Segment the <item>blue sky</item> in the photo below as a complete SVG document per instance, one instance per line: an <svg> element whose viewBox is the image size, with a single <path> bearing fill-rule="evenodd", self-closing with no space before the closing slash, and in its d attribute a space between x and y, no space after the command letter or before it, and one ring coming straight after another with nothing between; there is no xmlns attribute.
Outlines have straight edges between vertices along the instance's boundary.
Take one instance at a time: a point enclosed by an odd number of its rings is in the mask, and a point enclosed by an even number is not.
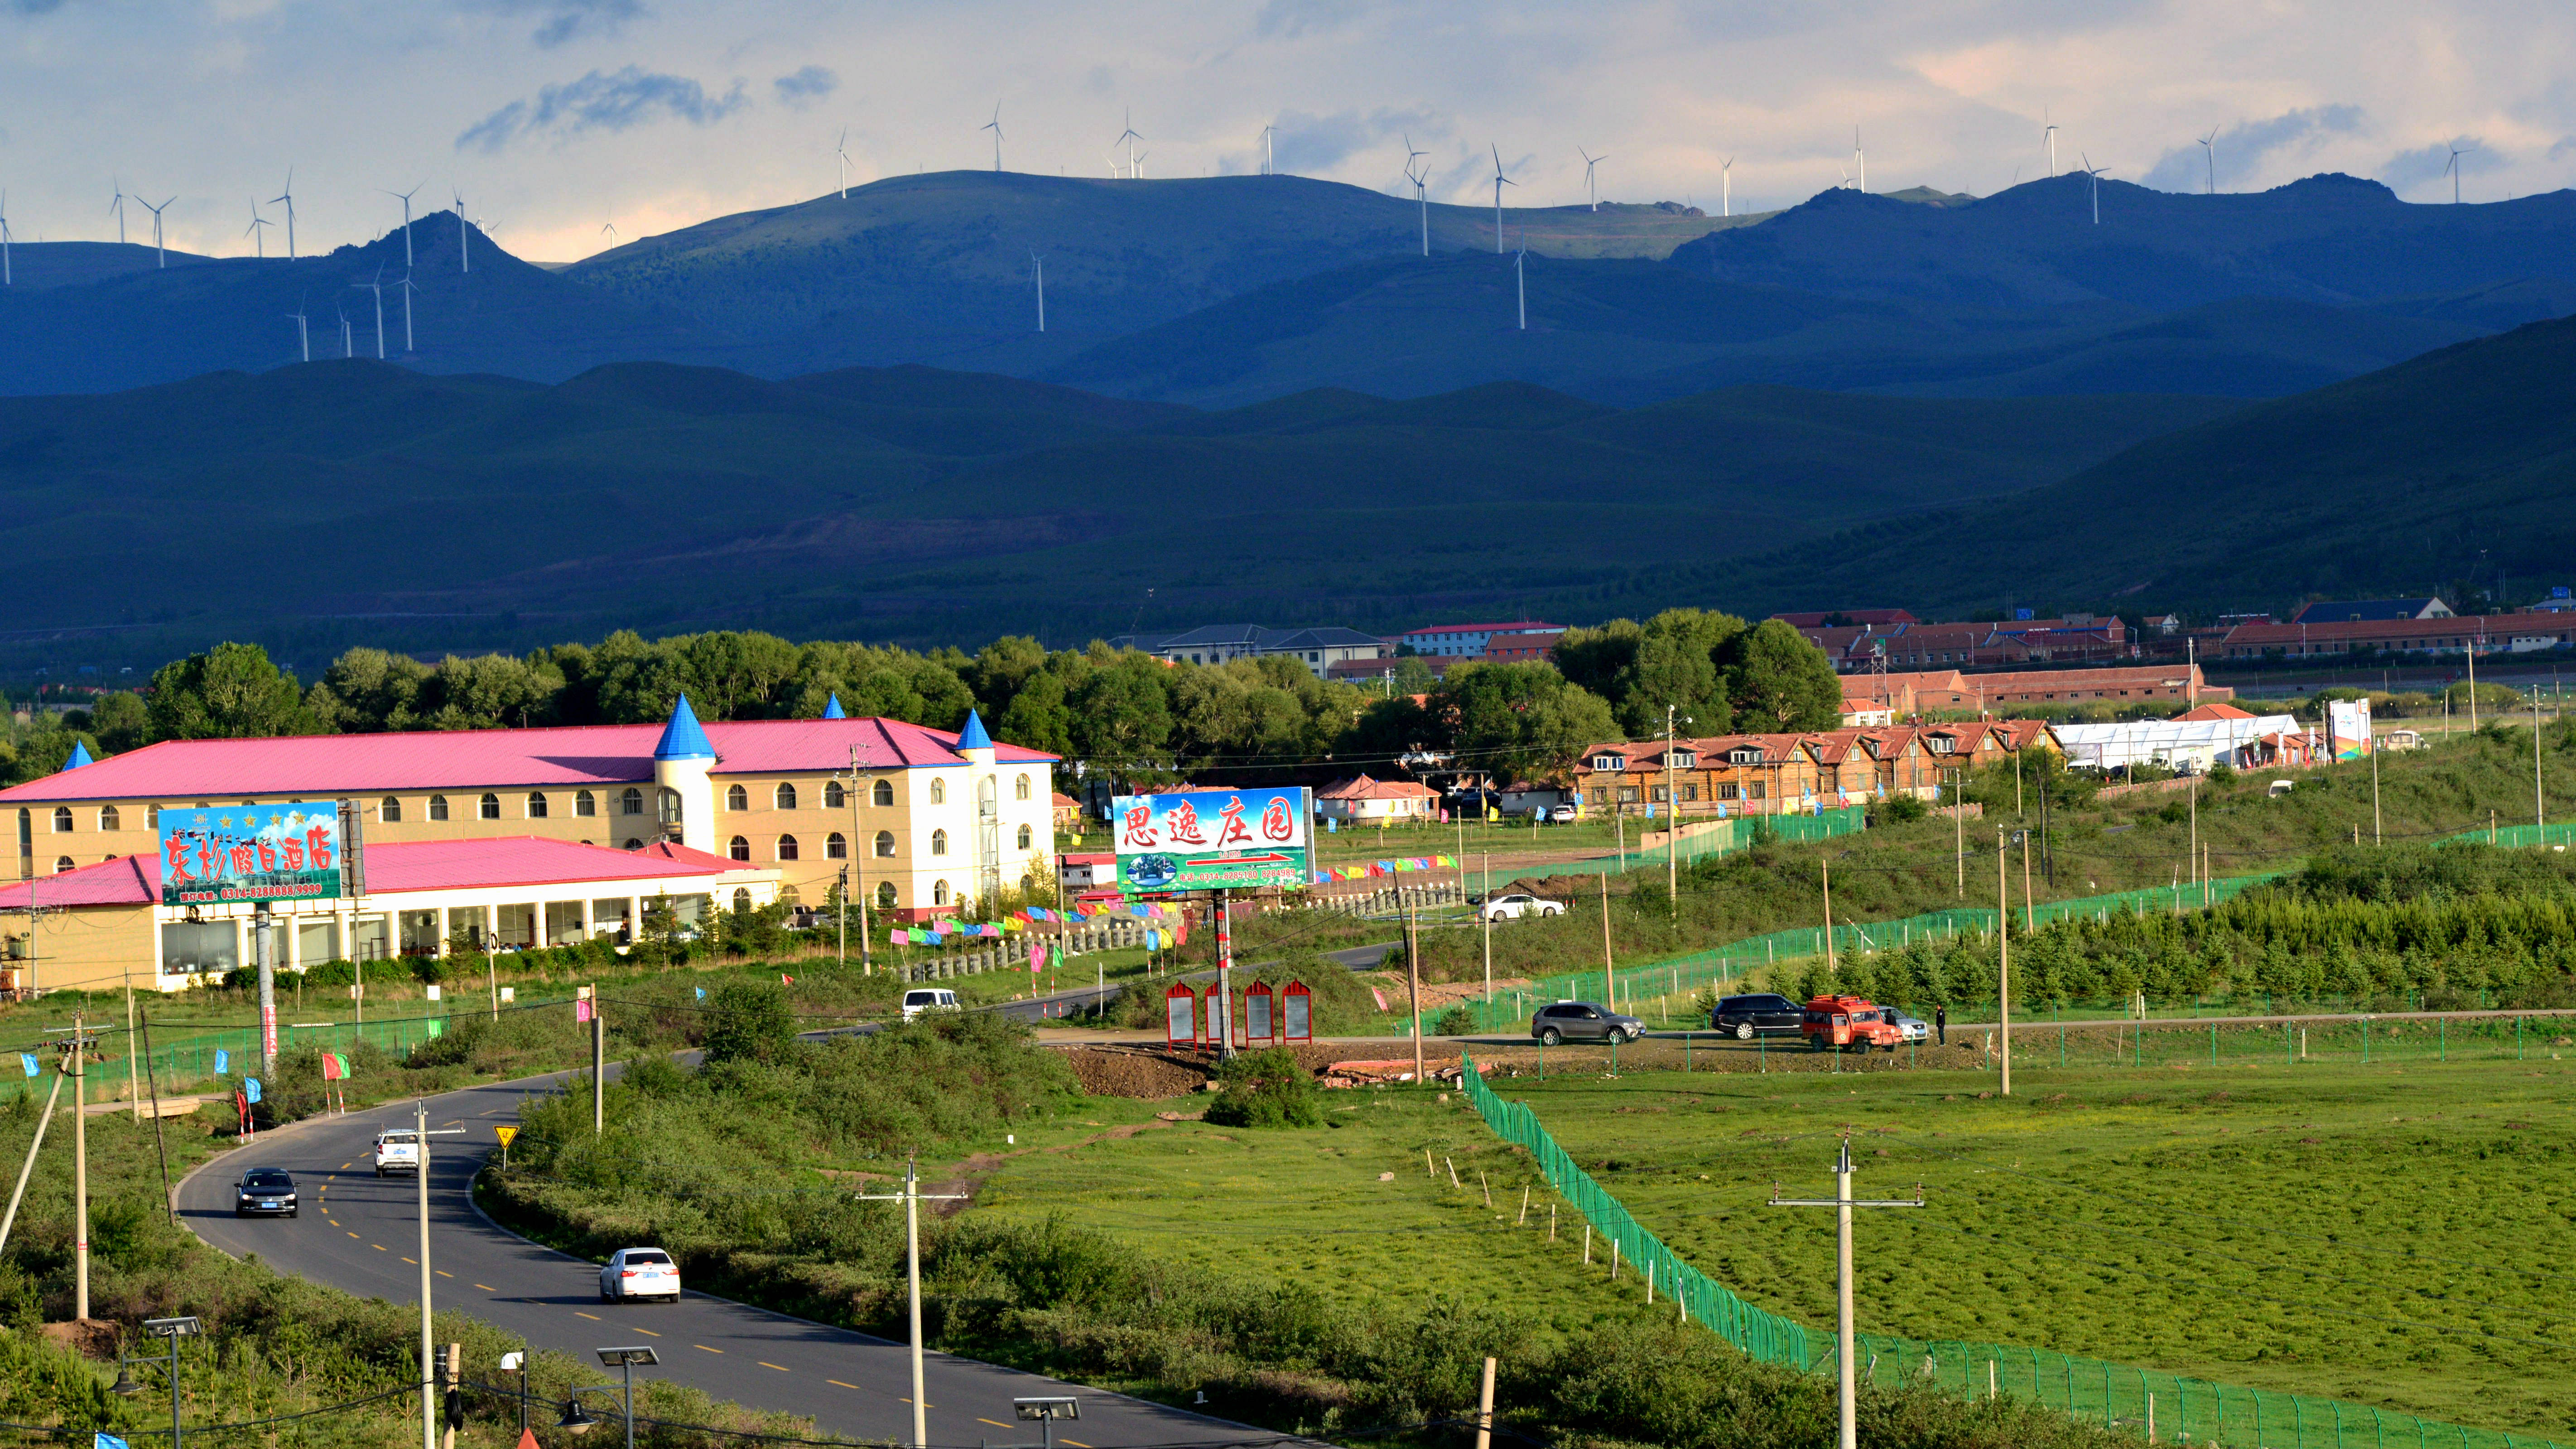
<svg viewBox="0 0 2576 1449"><path fill-rule="evenodd" d="M1858 125L1872 190L1919 184L1985 194L2044 171L2043 118L2057 126L2061 170L2086 157L2115 176L2177 189L2255 189L2327 169L2381 178L2418 202L2450 199L2449 153L2461 148L2463 197L2487 201L2576 183L2576 21L2565 4L2060 0L1538 4L1275 0L1089 5L957 0L942 5L660 0L0 0L0 180L18 239L113 238L112 193L163 199L172 245L244 254L254 198L269 219L292 163L300 251L381 234L401 213L387 191L425 184L421 205L463 192L471 213L520 256L558 260L695 220L817 195L837 181L834 145L846 127L854 182L901 171L992 165L989 119L998 103L1010 169L1104 175L1127 114L1143 134L1148 178L1252 170L1262 126L1274 124L1282 168L1388 190L1398 186L1405 135L1428 154L1437 198L1473 202L1496 146L1530 204L1576 201L1586 149L1600 156L1604 198L1717 205L1727 157L1738 210L1789 204L1838 181ZM148 237L149 216L129 207L129 234Z"/></svg>

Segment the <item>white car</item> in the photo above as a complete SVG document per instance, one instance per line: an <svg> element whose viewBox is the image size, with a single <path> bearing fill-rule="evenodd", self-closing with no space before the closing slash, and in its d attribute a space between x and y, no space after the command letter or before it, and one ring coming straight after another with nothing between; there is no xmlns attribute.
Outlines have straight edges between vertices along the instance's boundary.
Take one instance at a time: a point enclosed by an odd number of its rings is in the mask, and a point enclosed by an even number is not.
<svg viewBox="0 0 2576 1449"><path fill-rule="evenodd" d="M948 989L919 988L906 991L901 1002L902 1018L907 1022L926 1011L960 1011L955 991Z"/></svg>
<svg viewBox="0 0 2576 1449"><path fill-rule="evenodd" d="M420 1168L420 1138L412 1128L381 1131L373 1141L373 1163L376 1175L381 1178L392 1172L418 1172Z"/></svg>
<svg viewBox="0 0 2576 1449"><path fill-rule="evenodd" d="M676 1303L681 1297L681 1281L676 1265L666 1251L653 1247L633 1247L613 1253L600 1272L600 1298L603 1303L657 1298Z"/></svg>
<svg viewBox="0 0 2576 1449"><path fill-rule="evenodd" d="M1560 902L1536 897L1526 893L1508 893L1490 897L1481 904L1478 911L1481 918L1488 921L1518 919L1525 915L1549 916L1563 914L1566 907Z"/></svg>

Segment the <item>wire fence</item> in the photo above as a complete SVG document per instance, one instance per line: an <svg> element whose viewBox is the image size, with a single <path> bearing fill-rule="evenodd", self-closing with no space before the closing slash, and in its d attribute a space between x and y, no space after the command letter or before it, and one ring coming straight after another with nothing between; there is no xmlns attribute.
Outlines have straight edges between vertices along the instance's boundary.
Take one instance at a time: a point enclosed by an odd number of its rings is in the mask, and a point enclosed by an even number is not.
<svg viewBox="0 0 2576 1449"><path fill-rule="evenodd" d="M1686 822L1682 828L1694 833L1684 835L1674 853L1682 861L1746 851L1765 836L1782 843L1807 843L1859 833L1865 828L1866 807L1855 806L1802 813ZM1641 845L1617 853L1578 860L1529 864L1490 872L1491 886L1499 888L1516 881L1560 875L1620 874L1665 860L1667 847ZM1468 878L1482 888L1488 873L1470 870Z"/></svg>
<svg viewBox="0 0 2576 1449"><path fill-rule="evenodd" d="M1877 1388L1925 1387L1960 1397L2012 1396L2154 1442L2163 1440L2241 1445L2251 1449L2561 1449L2553 1439L2448 1423L2362 1404L2236 1386L2024 1346L1858 1333L1859 1377ZM1653 1279L1686 1314L1757 1361L1818 1373L1834 1366L1833 1336L1751 1303L1685 1262L1562 1151L1526 1104L1507 1100L1490 1090L1469 1059L1460 1079L1463 1091L1495 1136L1530 1153L1550 1187L1617 1247L1619 1258Z"/></svg>

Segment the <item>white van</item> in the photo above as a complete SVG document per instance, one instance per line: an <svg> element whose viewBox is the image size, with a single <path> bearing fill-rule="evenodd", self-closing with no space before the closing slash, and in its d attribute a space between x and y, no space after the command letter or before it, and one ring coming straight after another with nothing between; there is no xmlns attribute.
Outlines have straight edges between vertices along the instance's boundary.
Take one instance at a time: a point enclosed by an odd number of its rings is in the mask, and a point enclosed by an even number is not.
<svg viewBox="0 0 2576 1449"><path fill-rule="evenodd" d="M953 989L918 988L905 991L902 1001L902 1016L907 1022L925 1011L958 1011L960 1007Z"/></svg>
<svg viewBox="0 0 2576 1449"><path fill-rule="evenodd" d="M381 1132L374 1138L373 1151L375 1173L380 1178L397 1171L418 1172L421 1164L420 1141L417 1131L410 1129L394 1129Z"/></svg>

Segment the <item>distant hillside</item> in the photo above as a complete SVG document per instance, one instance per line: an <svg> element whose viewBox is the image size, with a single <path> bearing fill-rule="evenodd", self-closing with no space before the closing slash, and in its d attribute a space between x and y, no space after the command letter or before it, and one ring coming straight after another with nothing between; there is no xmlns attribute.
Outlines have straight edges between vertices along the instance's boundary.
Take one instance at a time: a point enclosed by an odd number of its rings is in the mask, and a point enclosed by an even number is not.
<svg viewBox="0 0 2576 1449"><path fill-rule="evenodd" d="M2045 608L2279 607L2307 595L2365 597L2424 592L2456 579L2576 582L2576 318L2527 326L2304 395L2261 404L2139 444L2095 467L2025 495L1944 515L1888 521L1729 567L1719 601L1748 608L1811 607L1865 595L1943 611L1993 607L2006 600Z"/></svg>
<svg viewBox="0 0 2576 1449"><path fill-rule="evenodd" d="M153 661L218 636L257 637L297 660L357 642L433 650L728 625L939 644L1028 631L1062 644L1147 625L1244 616L1388 627L1445 601L1597 614L1691 600L1640 588L1655 575L1872 518L2037 486L2231 405L2193 397L1929 402L1747 388L1623 412L1511 382L1410 401L1319 393L1223 415L1101 397L1025 380L912 368L853 370L776 383L716 369L623 363L549 386L487 376L432 377L359 359L105 395L0 399L0 535L21 584L0 663Z"/></svg>
<svg viewBox="0 0 2576 1449"><path fill-rule="evenodd" d="M1760 225L1701 238L1675 250L1671 263L1723 281L1847 296L1995 309L2036 308L2109 299L2160 314L2253 295L2334 304L2468 292L2524 281L2576 282L2576 190L2475 205L2409 205L2380 183L2339 175L2318 176L2263 192L2202 195L2160 192L2112 179L2099 183L2100 223L2095 224L2089 178L2074 174L2021 184L1993 196L1942 206L1912 205L1848 190L1826 191Z"/></svg>
<svg viewBox="0 0 2576 1449"><path fill-rule="evenodd" d="M1688 269L1645 262L1529 259L1516 280L1513 258L1469 253L1377 259L1266 286L1090 349L1040 374L1073 387L1219 408L1324 386L1397 397L1440 393L1502 377L1610 403L1631 404L1754 383L1903 394L1995 397L2144 392L2273 397L2353 376L2490 330L2475 313L2410 315L2269 298L2241 298L2159 318L2104 301L2016 312L1842 296L1720 281ZM1518 327L1524 281L1529 327Z"/></svg>

